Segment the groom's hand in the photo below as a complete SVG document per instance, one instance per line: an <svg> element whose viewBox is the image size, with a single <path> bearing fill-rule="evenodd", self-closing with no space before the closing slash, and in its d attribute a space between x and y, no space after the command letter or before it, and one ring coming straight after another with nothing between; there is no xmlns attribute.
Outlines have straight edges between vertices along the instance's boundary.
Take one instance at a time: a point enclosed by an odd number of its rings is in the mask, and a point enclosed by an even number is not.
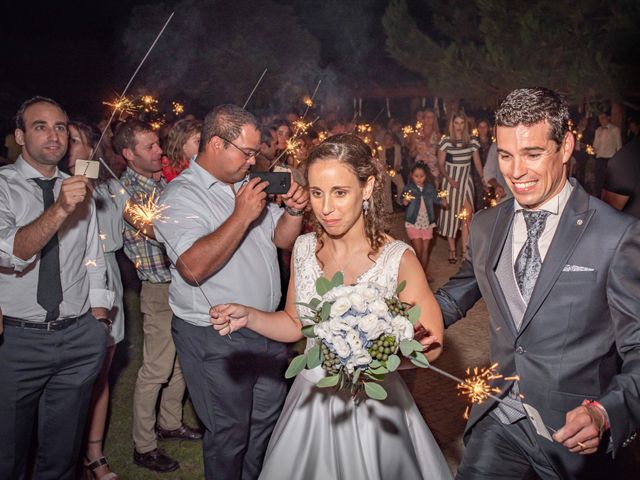
<svg viewBox="0 0 640 480"><path fill-rule="evenodd" d="M566 413L566 424L553 435L555 441L562 444L573 453L586 454L591 454L597 451L603 434L605 430L606 420L603 412L596 405L587 405L578 407Z"/></svg>

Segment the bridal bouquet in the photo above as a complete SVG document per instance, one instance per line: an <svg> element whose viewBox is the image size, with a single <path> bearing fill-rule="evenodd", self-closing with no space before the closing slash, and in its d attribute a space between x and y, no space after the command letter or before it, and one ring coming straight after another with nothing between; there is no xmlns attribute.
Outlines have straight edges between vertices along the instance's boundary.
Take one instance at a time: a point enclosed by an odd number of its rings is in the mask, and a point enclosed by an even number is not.
<svg viewBox="0 0 640 480"><path fill-rule="evenodd" d="M414 339L414 326L419 317L419 308L401 302L397 296L405 286L405 281L399 285L394 296L385 299L382 288L372 283L362 283L350 286L343 286L343 274L338 271L331 281L321 276L316 282L316 291L319 295L306 304L300 304L313 312L311 316L305 317L315 323L303 327L302 332L306 337L316 339L316 344L305 353L294 358L286 372L286 378L292 378L305 369L313 369L321 365L327 375L317 383L318 387L335 387L341 390L349 390L354 398L362 392L370 398L380 400L386 399L387 393L380 383L388 373L396 370L401 362L400 354L419 367L426 368L429 364L423 353L423 346Z"/></svg>

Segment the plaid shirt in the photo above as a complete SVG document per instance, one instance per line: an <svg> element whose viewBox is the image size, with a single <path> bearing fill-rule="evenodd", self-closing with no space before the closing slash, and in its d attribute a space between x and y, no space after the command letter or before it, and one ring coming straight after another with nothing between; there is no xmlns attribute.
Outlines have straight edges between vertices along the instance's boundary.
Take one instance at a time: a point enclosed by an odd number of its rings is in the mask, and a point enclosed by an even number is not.
<svg viewBox="0 0 640 480"><path fill-rule="evenodd" d="M170 282L171 278L168 259L164 248L161 243L146 237L139 232L125 221L124 240L124 251L128 258L134 263L139 279L153 283L165 283ZM141 202L146 202L152 194L157 200L167 184L164 179L157 181L138 174L128 167L121 178L121 183Z"/></svg>

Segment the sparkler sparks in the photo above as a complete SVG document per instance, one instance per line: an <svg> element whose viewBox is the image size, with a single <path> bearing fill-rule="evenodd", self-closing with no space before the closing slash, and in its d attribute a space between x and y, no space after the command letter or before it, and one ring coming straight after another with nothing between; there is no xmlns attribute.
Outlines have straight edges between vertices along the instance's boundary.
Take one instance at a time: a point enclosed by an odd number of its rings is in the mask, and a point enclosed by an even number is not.
<svg viewBox="0 0 640 480"><path fill-rule="evenodd" d="M158 100L153 97L154 96L148 95L144 95L139 98L142 103L142 108L144 112L149 113L154 113L158 111Z"/></svg>
<svg viewBox="0 0 640 480"><path fill-rule="evenodd" d="M175 115L182 115L184 112L184 105L178 102L173 101L172 104L172 110Z"/></svg>
<svg viewBox="0 0 640 480"><path fill-rule="evenodd" d="M391 169L390 168L387 172L388 176L392 178L396 176L397 174L397 172L395 170Z"/></svg>
<svg viewBox="0 0 640 480"><path fill-rule="evenodd" d="M160 120L155 120L157 121L154 121L149 124L153 130L159 130L162 126L164 123L164 122Z"/></svg>
<svg viewBox="0 0 640 480"><path fill-rule="evenodd" d="M293 122L293 126L296 128L298 133L303 134L307 132L312 126L313 122L305 122L303 118L301 118Z"/></svg>
<svg viewBox="0 0 640 480"><path fill-rule="evenodd" d="M402 195L403 200L410 202L414 200L416 197L408 191Z"/></svg>
<svg viewBox="0 0 640 480"><path fill-rule="evenodd" d="M415 133L414 127L411 125L407 125L402 128L403 137L406 138L412 134Z"/></svg>
<svg viewBox="0 0 640 480"><path fill-rule="evenodd" d="M137 108L135 104L131 100L125 96L118 98L112 102L102 102L103 104L108 106L112 108L114 113L118 112L129 114L133 114Z"/></svg>
<svg viewBox="0 0 640 480"><path fill-rule="evenodd" d="M439 190L437 193L437 197L440 198L447 198L448 196L448 191L446 190Z"/></svg>
<svg viewBox="0 0 640 480"><path fill-rule="evenodd" d="M457 388L459 395L467 397L471 404L480 404L492 395L502 393L498 387L492 387L489 382L492 380L502 378L501 374L497 373L498 364L495 363L489 367L480 370L476 367L472 370L468 368L466 371L467 376L463 381L458 383ZM470 406L467 406L464 415L465 420L469 418Z"/></svg>
<svg viewBox="0 0 640 480"><path fill-rule="evenodd" d="M162 213L162 212L170 207L158 204L158 198L155 189L146 201L139 203L129 202L126 208L127 211L138 228L138 234L145 226L152 225L154 222L166 220Z"/></svg>
<svg viewBox="0 0 640 480"><path fill-rule="evenodd" d="M308 108L313 107L314 103L312 99L308 96L306 96L303 98L303 102Z"/></svg>
<svg viewBox="0 0 640 480"><path fill-rule="evenodd" d="M455 217L460 220L465 221L467 221L469 218L469 213L464 207Z"/></svg>

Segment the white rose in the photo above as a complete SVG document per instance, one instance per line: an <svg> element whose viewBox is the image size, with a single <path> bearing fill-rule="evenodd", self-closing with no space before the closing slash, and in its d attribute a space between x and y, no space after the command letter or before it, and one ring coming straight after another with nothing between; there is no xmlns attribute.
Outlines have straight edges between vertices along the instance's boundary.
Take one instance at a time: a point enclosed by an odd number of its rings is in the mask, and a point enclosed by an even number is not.
<svg viewBox="0 0 640 480"><path fill-rule="evenodd" d="M353 328L357 326L358 324L359 318L353 315L347 315L349 316L342 317L343 321L351 327Z"/></svg>
<svg viewBox="0 0 640 480"><path fill-rule="evenodd" d="M412 324L405 317L401 316L397 316L392 319L391 325L395 335L400 341L405 340L412 339L414 335L414 329Z"/></svg>
<svg viewBox="0 0 640 480"><path fill-rule="evenodd" d="M365 287L359 292L360 294L368 304L372 302L379 298L380 296L379 292L375 289L370 287Z"/></svg>
<svg viewBox="0 0 640 480"><path fill-rule="evenodd" d="M370 312L378 316L379 317L384 317L386 313L387 315L388 309L386 303L381 299L376 299L376 300L371 303L370 302L369 308Z"/></svg>
<svg viewBox="0 0 640 480"><path fill-rule="evenodd" d="M378 320L377 316L373 314L369 314L359 318L358 325L359 329L364 332L368 332L372 330L377 327Z"/></svg>
<svg viewBox="0 0 640 480"><path fill-rule="evenodd" d="M387 328L389 324L376 318L376 323L374 327L366 333L367 340L374 340L380 337L384 332L385 334Z"/></svg>
<svg viewBox="0 0 640 480"><path fill-rule="evenodd" d="M350 331L353 329L350 324L346 322L340 317L333 317L328 321L328 325L331 332L333 334Z"/></svg>
<svg viewBox="0 0 640 480"><path fill-rule="evenodd" d="M331 334L328 322L322 322L320 323L315 325L314 330L314 332L319 338L324 339L328 338Z"/></svg>
<svg viewBox="0 0 640 480"><path fill-rule="evenodd" d="M347 342L343 338L339 337L334 338L333 346L335 351L338 356L344 358L348 356L351 352L350 348Z"/></svg>
<svg viewBox="0 0 640 480"><path fill-rule="evenodd" d="M365 350L362 350L357 352L354 356L354 360L356 365L361 366L365 366L370 364L372 360L372 359L369 353Z"/></svg>
<svg viewBox="0 0 640 480"><path fill-rule="evenodd" d="M356 292L350 294L348 298L351 304L355 311L359 313L363 313L367 311L367 306L364 297L358 293Z"/></svg>
<svg viewBox="0 0 640 480"><path fill-rule="evenodd" d="M333 317L337 317L341 316L348 311L351 307L351 303L347 296L342 296L337 298L335 302L332 304L331 309L330 315Z"/></svg>
<svg viewBox="0 0 640 480"><path fill-rule="evenodd" d="M339 297L348 296L349 292L345 286L339 286L332 289L323 296L322 299L324 301L333 301L339 298Z"/></svg>
<svg viewBox="0 0 640 480"><path fill-rule="evenodd" d="M354 331L350 331L352 332L347 332L347 333L345 337L346 342L348 343L352 351L357 351L361 349L362 347L362 343L360 339L358 334Z"/></svg>

